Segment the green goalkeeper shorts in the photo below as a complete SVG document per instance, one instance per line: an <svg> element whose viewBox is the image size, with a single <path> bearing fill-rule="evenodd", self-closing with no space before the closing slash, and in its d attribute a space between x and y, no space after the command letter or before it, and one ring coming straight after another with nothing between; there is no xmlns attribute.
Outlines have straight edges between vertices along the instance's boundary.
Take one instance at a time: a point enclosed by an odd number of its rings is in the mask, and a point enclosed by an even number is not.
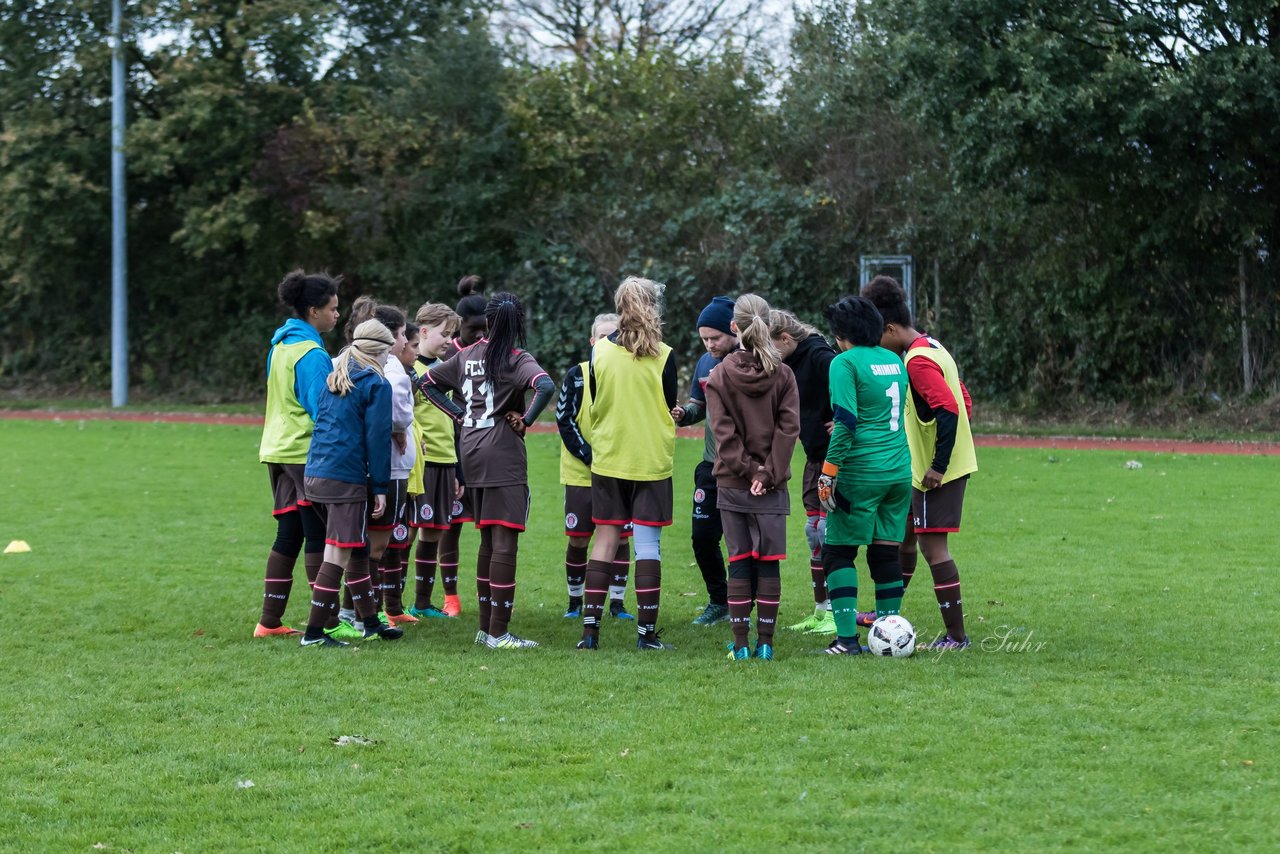
<svg viewBox="0 0 1280 854"><path fill-rule="evenodd" d="M847 483L838 477L835 490L837 510L827 514L826 543L834 545L868 545L875 541L901 542L904 538L911 508L911 482L909 478L897 482L883 483Z"/></svg>

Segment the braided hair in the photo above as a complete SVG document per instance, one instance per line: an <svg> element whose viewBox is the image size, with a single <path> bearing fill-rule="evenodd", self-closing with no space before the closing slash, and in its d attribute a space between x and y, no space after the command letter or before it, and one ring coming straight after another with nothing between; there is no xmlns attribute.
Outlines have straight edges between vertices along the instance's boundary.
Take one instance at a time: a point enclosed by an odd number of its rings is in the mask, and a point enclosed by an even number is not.
<svg viewBox="0 0 1280 854"><path fill-rule="evenodd" d="M525 309L518 297L510 292L502 291L493 295L486 304L484 314L488 324L488 344L485 355L485 373L491 383L511 366L513 351L517 348L524 348L526 343Z"/></svg>

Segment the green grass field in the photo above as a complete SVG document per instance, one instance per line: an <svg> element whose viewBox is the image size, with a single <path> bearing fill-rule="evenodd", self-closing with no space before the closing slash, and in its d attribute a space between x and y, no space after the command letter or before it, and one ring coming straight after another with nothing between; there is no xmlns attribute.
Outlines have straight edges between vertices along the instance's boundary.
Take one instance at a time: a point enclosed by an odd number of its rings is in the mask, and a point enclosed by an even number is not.
<svg viewBox="0 0 1280 854"><path fill-rule="evenodd" d="M688 480L702 442L679 442L676 524L664 540L663 637L679 648L671 654L637 654L632 625L606 621L600 654L575 652L579 624L564 620L563 540L555 436L530 436L533 519L522 544L514 630L544 644L528 654L474 649L474 608L468 574L477 536L464 535L463 618L413 627L404 641L343 650L301 650L295 641L249 639L260 606L263 561L274 535L266 473L256 462L257 429L222 426L0 421L0 544L23 538L33 553L0 557L6 690L0 696L0 849L13 850L217 851L617 849L679 850L1036 849L1271 849L1280 845L1280 704L1276 610L1280 596L1274 459L1141 455L1142 470L1126 470L1124 454L984 450L953 550L962 572L970 633L981 649L901 660L810 657L823 640L780 632L775 663L725 661L726 625L703 631L688 625L703 597L687 541ZM784 566L782 624L797 621L813 607L798 516L793 516L792 559ZM924 566L903 607L926 638L941 629ZM308 597L300 579L287 617L303 623ZM333 746L340 735L365 735L373 746Z"/></svg>

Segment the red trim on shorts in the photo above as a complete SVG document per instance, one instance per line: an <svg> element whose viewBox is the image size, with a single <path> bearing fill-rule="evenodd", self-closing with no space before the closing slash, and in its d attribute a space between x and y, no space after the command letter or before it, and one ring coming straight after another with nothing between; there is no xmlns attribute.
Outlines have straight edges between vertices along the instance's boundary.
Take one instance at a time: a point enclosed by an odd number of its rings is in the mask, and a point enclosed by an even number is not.
<svg viewBox="0 0 1280 854"><path fill-rule="evenodd" d="M916 533L952 533L959 532L960 528L938 528L930 527L926 528L916 527L914 529Z"/></svg>
<svg viewBox="0 0 1280 854"><path fill-rule="evenodd" d="M475 521L474 517L453 517L451 521L450 527L461 524L468 523L474 523Z"/></svg>
<svg viewBox="0 0 1280 854"><path fill-rule="evenodd" d="M822 511L818 510L812 510L806 508L806 516L811 517L816 516L820 516Z"/></svg>
<svg viewBox="0 0 1280 854"><path fill-rule="evenodd" d="M298 512L298 505L294 505L285 508L271 511L273 516L278 516L286 514L292 512Z"/></svg>
<svg viewBox="0 0 1280 854"><path fill-rule="evenodd" d="M476 528L482 528L494 526L500 526L522 532L526 530L525 526L502 520L480 520L475 522Z"/></svg>
<svg viewBox="0 0 1280 854"><path fill-rule="evenodd" d="M366 543L362 541L355 543L346 543L326 538L326 544L341 548L348 548L348 549L365 547Z"/></svg>
<svg viewBox="0 0 1280 854"><path fill-rule="evenodd" d="M592 532L585 533L581 532L577 532L566 529L565 533L567 537L582 538L589 538L592 536Z"/></svg>
<svg viewBox="0 0 1280 854"><path fill-rule="evenodd" d="M610 520L600 519L593 516L592 518L592 522L597 525L605 525L618 527L622 527L629 524L633 524L632 520Z"/></svg>
<svg viewBox="0 0 1280 854"><path fill-rule="evenodd" d="M449 530L452 525L443 525L432 522L433 523L407 523L409 527L420 530Z"/></svg>
<svg viewBox="0 0 1280 854"><path fill-rule="evenodd" d="M408 541L401 543L392 542L388 544L388 549L407 550L411 547Z"/></svg>
<svg viewBox="0 0 1280 854"><path fill-rule="evenodd" d="M313 502L303 499L299 499L297 503L299 507L309 506L313 506Z"/></svg>
<svg viewBox="0 0 1280 854"><path fill-rule="evenodd" d="M673 520L668 520L662 521L650 521L632 520L632 524L645 527L665 527L673 524Z"/></svg>
<svg viewBox="0 0 1280 854"><path fill-rule="evenodd" d="M749 558L766 561L781 561L786 559L786 554L776 555L762 555L755 551L739 554L729 558L729 562L733 562Z"/></svg>
<svg viewBox="0 0 1280 854"><path fill-rule="evenodd" d="M393 530L395 526L393 523L389 525L367 525L367 530L372 531L389 531Z"/></svg>

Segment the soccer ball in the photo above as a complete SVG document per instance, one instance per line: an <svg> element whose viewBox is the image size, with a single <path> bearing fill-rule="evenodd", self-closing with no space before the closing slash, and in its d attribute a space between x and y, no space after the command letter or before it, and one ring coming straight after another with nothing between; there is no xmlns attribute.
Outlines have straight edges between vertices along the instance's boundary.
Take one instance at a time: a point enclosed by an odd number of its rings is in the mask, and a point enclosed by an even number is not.
<svg viewBox="0 0 1280 854"><path fill-rule="evenodd" d="M899 615L887 615L876 620L870 628L868 635L868 644L871 654L905 658L911 656L915 649L916 631L909 621Z"/></svg>

